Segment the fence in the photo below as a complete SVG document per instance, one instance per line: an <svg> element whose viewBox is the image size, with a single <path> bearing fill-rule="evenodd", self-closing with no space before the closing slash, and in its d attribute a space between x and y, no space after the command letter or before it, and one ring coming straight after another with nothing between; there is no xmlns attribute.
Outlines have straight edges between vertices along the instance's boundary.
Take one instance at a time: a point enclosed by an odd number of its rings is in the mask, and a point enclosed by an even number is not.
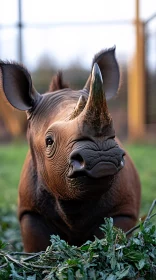
<svg viewBox="0 0 156 280"><path fill-rule="evenodd" d="M131 80L127 71L129 68L128 60L134 50L135 42L135 31L137 24L137 19L135 22L122 20L112 21L84 22L68 22L41 24L32 25L24 24L22 20L22 0L18 0L18 22L13 26L0 25L0 34L12 27L14 28L14 48L17 49L16 54L17 60L27 65L26 44L27 39L31 31L32 36L31 43L32 47L35 42L36 44L36 53L37 51L37 45L36 41L38 33L42 39L46 33L47 38L49 33L54 34L54 29L57 30L57 38L61 37L63 33L61 28L66 29L74 28L75 32L67 32L68 35L64 36L59 45L56 39L56 32L54 38L54 44L61 48L63 49L64 45L69 46L70 44L66 45L67 41L70 39L76 54L78 45L80 41L78 34L82 34L80 30L86 30L87 35L88 30L92 30L92 34L88 35L87 38L83 38L82 42L88 43L90 53L92 53L89 59L86 48L85 54L81 53L84 59L85 55L91 64L92 55L102 48L104 44L104 38L116 28L115 37L113 37L115 43L121 47L121 43L118 34L123 32L124 44L128 43L126 52L124 54L117 52L118 59L122 69L124 78L122 83L121 92L117 101L110 106L112 113L115 119L115 125L118 131L118 135L124 138L127 132L127 126L130 132L131 138L143 137L140 135L135 135L142 126L143 135L148 127L152 127L156 120L155 100L156 96L155 92L156 74L156 53L153 45L156 44L156 29L153 24L155 21L155 17L152 17L143 24L146 36L145 37L145 58L145 64L146 74L144 82L142 80L140 85L143 89L145 80L145 92L142 92L142 95L134 96L132 85L128 89L129 93L128 104L127 101L127 80L130 80L129 84L139 84L137 79L138 79L140 75L137 71L137 66L135 70L136 71ZM24 117L19 117L19 113L13 112L11 108L7 107L5 109L6 104L0 104L1 109L0 115L1 113L0 127L6 127L9 134L16 136L22 133L23 129L23 122ZM138 113L139 104L139 98L145 99L145 105L143 100ZM104 36L102 38L97 37L97 30ZM136 94L141 90L138 86L134 91ZM93 48L93 41L98 42ZM137 55L134 62L137 64ZM1 49L3 46L1 43L0 55L1 57ZM142 112L142 117L140 120L140 112ZM131 47L131 53L127 52ZM129 112L129 116L127 116L127 111ZM143 69L141 69L141 73L143 73ZM71 33L73 38L70 38ZM113 45L110 41L110 46ZM48 45L49 41L45 43ZM129 38L133 38L130 41ZM151 67L151 62L153 66Z"/></svg>

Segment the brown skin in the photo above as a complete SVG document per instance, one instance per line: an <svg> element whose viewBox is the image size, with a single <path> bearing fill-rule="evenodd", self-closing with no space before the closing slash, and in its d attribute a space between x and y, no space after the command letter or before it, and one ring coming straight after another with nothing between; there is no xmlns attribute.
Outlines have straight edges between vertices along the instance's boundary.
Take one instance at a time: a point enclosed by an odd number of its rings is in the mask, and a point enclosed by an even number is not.
<svg viewBox="0 0 156 280"><path fill-rule="evenodd" d="M61 238L66 240L69 244L80 245L89 240L93 240L95 235L100 238L103 237L99 227L104 221L104 217L114 217L114 225L121 228L126 231L135 225L138 215L139 208L138 199L140 195L140 186L139 179L133 164L128 155L126 155L125 166L115 177L114 182L108 192L105 193L101 196L78 199L64 201L53 196L47 192L44 188L40 187L40 191L36 191L39 187L34 185L34 174L32 160L30 153L29 153L24 165L20 183L19 196L19 213L21 224L21 228L25 251L30 252L44 250L49 244L49 236L53 234L59 234ZM133 177L128 175L133 174Z"/></svg>
<svg viewBox="0 0 156 280"><path fill-rule="evenodd" d="M70 133L72 140L73 133L72 129L75 125L71 129L61 122L57 124L57 133L59 127L64 136L62 145L58 145L59 148L50 164L47 159L41 159L44 152L44 138L40 139L45 133L43 125L38 132L35 138L39 141L32 144L34 149L38 153L36 156L38 160L36 169L34 157L29 152L24 165L19 188L19 214L24 245L25 250L28 252L44 250L49 244L49 236L53 234L59 234L61 238L66 240L69 244L80 245L89 240L93 240L95 235L101 239L102 234L99 228L100 224L104 223L104 217L113 217L115 226L119 227L126 231L135 225L138 216L140 191L140 184L138 176L134 166L128 155L126 155L124 168L117 174L113 176L112 185L107 177L97 179L83 178L83 183L80 188L75 188L69 187L65 181L66 176L62 175L64 166L69 164L67 162L68 155L62 154L64 151L71 150L71 146L65 143L70 143ZM57 172L51 176L47 175L56 167L54 165L58 166ZM90 188L93 184L92 193ZM38 174L34 175L37 169ZM66 108L65 112L70 112ZM87 185L89 185L89 190L87 190ZM36 129L33 133L37 133ZM66 186L69 188L67 191Z"/></svg>
<svg viewBox="0 0 156 280"><path fill-rule="evenodd" d="M140 184L137 172L129 156L125 155L125 166L120 166L123 159L124 153L118 140L115 136L112 120L108 112L103 85L102 78L106 79L104 85L106 92L106 97L109 97L107 91L115 95L118 84L118 67L114 57L114 49L100 54L93 59L98 62L102 75L101 79L98 66L93 67L92 80L90 76L84 89L80 91L73 91L68 88L62 90L63 84L60 78L55 78L50 87L54 92L40 96L32 86L31 79L27 70L18 65L0 64L3 80L3 91L11 104L21 110L27 110L28 122L28 131L27 136L30 148L24 164L19 186L19 195L18 210L25 252L37 252L45 249L50 243L50 235L57 234L70 244L79 246L88 240L93 240L95 235L99 238L104 237L99 228L104 221L104 217L113 217L114 225L126 231L135 225L138 217L140 202ZM79 100L80 105L75 106L81 94L84 97Z"/></svg>

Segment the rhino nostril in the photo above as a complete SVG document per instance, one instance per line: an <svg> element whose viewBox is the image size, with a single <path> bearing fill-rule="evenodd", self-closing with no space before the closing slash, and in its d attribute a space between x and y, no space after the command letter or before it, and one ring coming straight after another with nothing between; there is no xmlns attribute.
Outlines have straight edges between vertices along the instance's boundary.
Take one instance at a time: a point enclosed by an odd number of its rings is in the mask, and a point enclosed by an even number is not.
<svg viewBox="0 0 156 280"><path fill-rule="evenodd" d="M85 172L85 161L83 157L81 156L80 152L76 151L75 151L71 153L69 160L69 168L70 166L69 170L68 177L71 178L82 176Z"/></svg>
<svg viewBox="0 0 156 280"><path fill-rule="evenodd" d="M78 153L75 153L70 156L70 160L69 162L71 167L75 170L81 170L84 166L84 160L82 156Z"/></svg>
<svg viewBox="0 0 156 280"><path fill-rule="evenodd" d="M71 160L71 164L75 166L73 167L81 167L79 166L83 167L84 165L84 161L81 155L79 154L77 154L73 156L70 160Z"/></svg>

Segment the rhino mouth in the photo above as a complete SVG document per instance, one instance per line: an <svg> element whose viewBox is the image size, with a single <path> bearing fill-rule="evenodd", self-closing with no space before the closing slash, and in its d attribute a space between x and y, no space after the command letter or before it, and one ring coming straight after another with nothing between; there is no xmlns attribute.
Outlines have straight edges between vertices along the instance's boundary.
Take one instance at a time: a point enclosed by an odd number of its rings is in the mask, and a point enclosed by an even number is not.
<svg viewBox="0 0 156 280"><path fill-rule="evenodd" d="M68 177L71 178L75 178L85 176L93 178L100 178L105 177L110 175L114 175L120 171L124 166L124 158L123 158L118 166L114 163L113 162L101 161L97 163L90 169L85 168L85 166L80 164L79 162L74 162L74 164L71 164L70 170L68 174Z"/></svg>

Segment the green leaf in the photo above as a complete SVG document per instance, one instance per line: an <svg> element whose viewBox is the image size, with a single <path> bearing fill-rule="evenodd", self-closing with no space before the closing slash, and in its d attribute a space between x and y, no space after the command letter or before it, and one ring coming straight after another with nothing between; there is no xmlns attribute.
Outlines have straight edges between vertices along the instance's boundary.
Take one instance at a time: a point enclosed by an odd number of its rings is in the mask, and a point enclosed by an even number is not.
<svg viewBox="0 0 156 280"><path fill-rule="evenodd" d="M129 260L134 261L139 261L145 257L144 254L144 253L138 251L133 249L134 248L130 249L129 247L129 249L126 253L126 249L124 250L125 254L125 258L126 256Z"/></svg>
<svg viewBox="0 0 156 280"><path fill-rule="evenodd" d="M0 250L5 248L5 247L8 245L0 240Z"/></svg>
<svg viewBox="0 0 156 280"><path fill-rule="evenodd" d="M74 275L72 270L70 269L68 269L68 280L74 280Z"/></svg>
<svg viewBox="0 0 156 280"><path fill-rule="evenodd" d="M139 261L139 270L140 270L144 267L146 263L145 259L143 259Z"/></svg>
<svg viewBox="0 0 156 280"><path fill-rule="evenodd" d="M29 276L28 275L27 280L36 280L36 274L32 275L34 276Z"/></svg>
<svg viewBox="0 0 156 280"><path fill-rule="evenodd" d="M101 226L105 236L101 239L95 238L94 242L88 241L80 247L70 245L58 236L51 236L52 245L47 248L45 252L41 252L39 255L35 255L31 258L22 254L20 256L19 252L13 254L6 248L2 251L0 249L0 279L25 280L41 280L43 279L50 280L110 280L131 279L156 280L156 227L149 221L141 225L143 228L127 240L125 234L119 229L113 227L113 219L105 219L105 224ZM14 262L13 264L10 260L11 254ZM3 247L3 238L1 244Z"/></svg>
<svg viewBox="0 0 156 280"><path fill-rule="evenodd" d="M117 278L115 275L111 274L105 279L108 280L116 280Z"/></svg>
<svg viewBox="0 0 156 280"><path fill-rule="evenodd" d="M145 266L145 263L146 265L145 259L141 259L137 264L136 262L136 265L139 271L140 270Z"/></svg>
<svg viewBox="0 0 156 280"><path fill-rule="evenodd" d="M84 276L81 272L80 269L78 269L75 274L76 278L77 279L81 279L85 280L87 278L85 277ZM75 279L74 277L73 280Z"/></svg>
<svg viewBox="0 0 156 280"><path fill-rule="evenodd" d="M86 244L86 243L80 247L82 251L88 251L88 250L90 246L90 244Z"/></svg>
<svg viewBox="0 0 156 280"><path fill-rule="evenodd" d="M19 279L24 280L24 277L19 275L15 269L14 264L12 263L10 263L11 271L11 275L9 275L13 277L13 279Z"/></svg>
<svg viewBox="0 0 156 280"><path fill-rule="evenodd" d="M111 263L111 269L114 270L116 266L117 262L115 256L113 255L111 259L110 265Z"/></svg>
<svg viewBox="0 0 156 280"><path fill-rule="evenodd" d="M128 276L130 268L130 265L129 267L124 269L125 270L118 271L116 274L118 278L116 279L122 279L127 276Z"/></svg>

